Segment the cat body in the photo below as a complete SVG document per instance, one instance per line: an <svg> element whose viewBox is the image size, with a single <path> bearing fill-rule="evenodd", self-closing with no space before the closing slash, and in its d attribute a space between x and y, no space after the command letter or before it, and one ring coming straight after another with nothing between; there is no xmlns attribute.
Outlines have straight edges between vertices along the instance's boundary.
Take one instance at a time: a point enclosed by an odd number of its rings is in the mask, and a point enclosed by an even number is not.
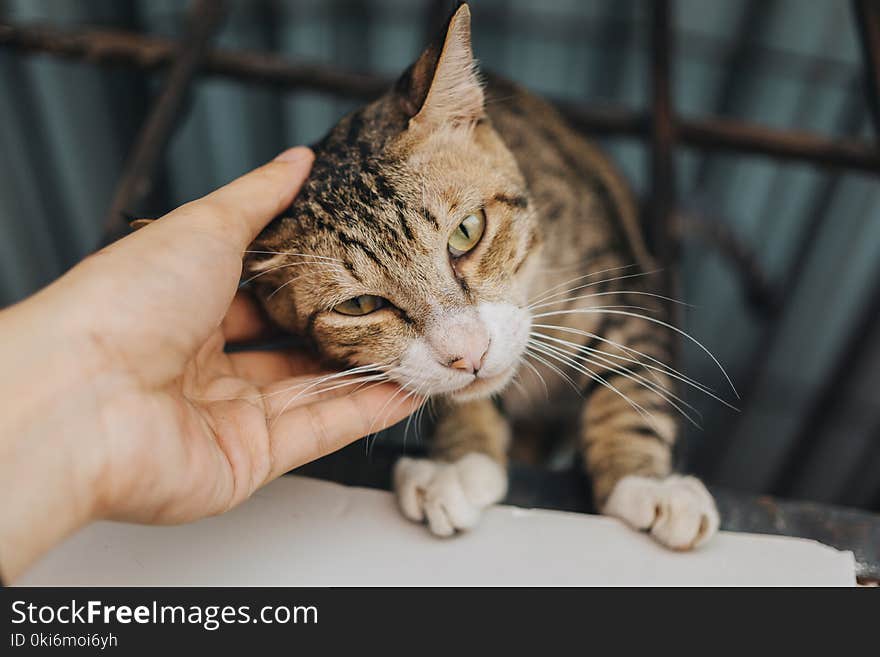
<svg viewBox="0 0 880 657"><path fill-rule="evenodd" d="M259 236L246 263L258 297L277 324L310 340L320 354L367 381L391 379L407 392L435 398L439 416L428 459L401 458L394 471L395 490L403 513L442 537L475 526L484 508L503 499L507 488L506 465L518 422L547 418L571 429L591 478L597 506L675 549L689 549L709 539L718 528L718 515L711 496L697 479L672 474L672 448L677 436L676 413L685 412L674 385L684 378L667 365L674 335L667 325L668 303L655 292L656 279L639 227L635 200L622 177L598 150L569 127L550 105L513 84L490 75L482 85L471 53L469 10L463 4L450 20L443 38L428 48L388 94L344 118L317 147L314 169L294 205Z"/></svg>

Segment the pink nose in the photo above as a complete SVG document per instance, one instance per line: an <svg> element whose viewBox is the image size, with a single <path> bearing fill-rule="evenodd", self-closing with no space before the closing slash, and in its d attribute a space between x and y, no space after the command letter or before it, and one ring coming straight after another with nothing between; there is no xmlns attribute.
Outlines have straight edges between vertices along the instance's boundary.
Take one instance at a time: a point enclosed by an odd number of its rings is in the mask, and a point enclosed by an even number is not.
<svg viewBox="0 0 880 657"><path fill-rule="evenodd" d="M486 325L472 307L442 313L426 328L425 335L428 344L438 363L448 368L475 375L483 366L490 344L490 336Z"/></svg>
<svg viewBox="0 0 880 657"><path fill-rule="evenodd" d="M451 368L463 371L467 373L476 374L482 366L488 351L489 343L488 337L480 336L473 336L466 341L464 352L461 356L455 358L447 365Z"/></svg>

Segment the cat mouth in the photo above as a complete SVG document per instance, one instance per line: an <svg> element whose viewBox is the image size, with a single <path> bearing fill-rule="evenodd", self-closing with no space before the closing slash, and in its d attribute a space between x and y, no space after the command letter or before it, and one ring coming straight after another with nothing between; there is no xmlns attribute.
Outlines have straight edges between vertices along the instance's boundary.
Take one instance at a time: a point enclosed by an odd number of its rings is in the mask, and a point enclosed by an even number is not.
<svg viewBox="0 0 880 657"><path fill-rule="evenodd" d="M449 393L450 397L464 401L483 397L487 397L497 392L507 384L513 374L513 367L500 373L489 377L475 377L473 380L462 387Z"/></svg>

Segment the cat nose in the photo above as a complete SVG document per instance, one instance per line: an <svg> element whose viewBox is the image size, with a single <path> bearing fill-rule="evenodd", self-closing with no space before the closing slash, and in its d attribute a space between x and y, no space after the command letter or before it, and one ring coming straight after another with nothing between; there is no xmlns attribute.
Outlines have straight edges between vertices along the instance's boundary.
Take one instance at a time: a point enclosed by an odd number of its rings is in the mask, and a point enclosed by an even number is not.
<svg viewBox="0 0 880 657"><path fill-rule="evenodd" d="M477 374L482 366L489 348L489 341L488 337L478 336L472 336L467 341L463 355L456 357L450 362L448 366L453 369L459 370L471 374Z"/></svg>
<svg viewBox="0 0 880 657"><path fill-rule="evenodd" d="M439 365L470 374L476 374L484 364L490 344L490 334L488 328L474 311L465 310L457 312L448 312L441 315L426 329L426 339Z"/></svg>

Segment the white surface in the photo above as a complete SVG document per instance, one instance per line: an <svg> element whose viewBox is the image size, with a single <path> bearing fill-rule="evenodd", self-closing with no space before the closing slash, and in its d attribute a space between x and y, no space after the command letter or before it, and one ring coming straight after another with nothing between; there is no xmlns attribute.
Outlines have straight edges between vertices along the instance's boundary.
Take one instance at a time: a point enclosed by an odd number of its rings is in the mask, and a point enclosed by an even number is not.
<svg viewBox="0 0 880 657"><path fill-rule="evenodd" d="M628 529L614 519L577 514L499 506L488 510L476 530L448 539L438 539L401 516L390 493L286 476L258 492L251 500L227 514L184 526L151 527L105 522L88 527L50 553L21 579L21 585L286 585L309 586L366 585L855 585L854 556L808 540L722 532L705 547L690 553L676 553L660 547L647 536Z"/></svg>

